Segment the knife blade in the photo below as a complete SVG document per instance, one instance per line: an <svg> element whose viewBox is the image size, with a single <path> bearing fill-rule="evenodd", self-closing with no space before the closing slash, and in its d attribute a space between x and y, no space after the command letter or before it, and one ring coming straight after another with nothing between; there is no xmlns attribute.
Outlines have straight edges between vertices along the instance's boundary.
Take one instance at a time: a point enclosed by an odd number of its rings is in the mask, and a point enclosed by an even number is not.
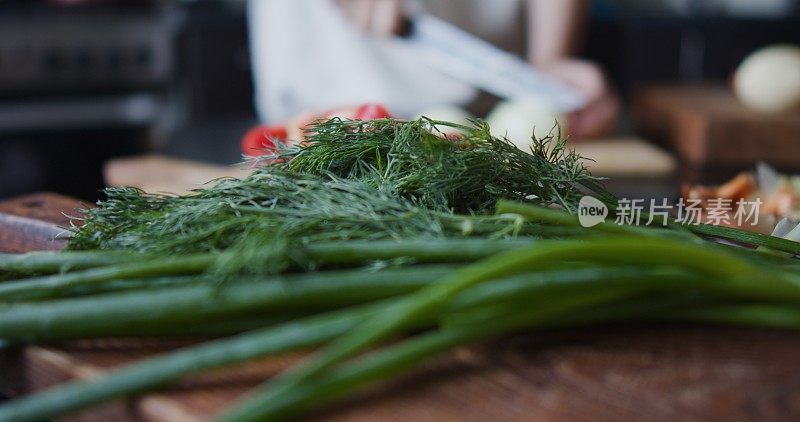
<svg viewBox="0 0 800 422"><path fill-rule="evenodd" d="M574 88L534 68L531 64L512 54L506 52L483 40L451 24L429 14L421 13L408 19L401 34L406 43L417 51L428 65L447 75L505 99L518 99L528 97L535 97L541 101L545 101L555 110L566 113L580 109L585 105L586 101L582 94Z"/></svg>

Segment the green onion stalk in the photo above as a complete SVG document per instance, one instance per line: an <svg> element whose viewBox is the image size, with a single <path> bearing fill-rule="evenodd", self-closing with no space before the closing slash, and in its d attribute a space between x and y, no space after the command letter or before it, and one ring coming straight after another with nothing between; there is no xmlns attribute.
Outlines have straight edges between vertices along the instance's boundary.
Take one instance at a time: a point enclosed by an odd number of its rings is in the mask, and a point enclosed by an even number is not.
<svg viewBox="0 0 800 422"><path fill-rule="evenodd" d="M292 259L300 264L319 266L324 265L347 265L386 260L401 257L408 261L419 263L442 262L468 262L497 252L529 244L536 239L519 238L505 241L480 239L442 239L395 241L371 241L325 242L296 247L275 258L281 260ZM152 259L147 255L115 265L110 265L73 272L0 282L0 302L39 300L63 297L76 288L98 286L116 280L134 279L203 273L213 269L221 256L207 253L158 259ZM72 259L82 262L88 262L82 255L95 254L88 251L81 253L69 253L61 264L69 266ZM133 255L127 254L125 259L130 259ZM28 268L36 268L32 263Z"/></svg>
<svg viewBox="0 0 800 422"><path fill-rule="evenodd" d="M407 299L389 299L376 303L370 303L292 321L255 331L185 349L137 363L96 380L72 382L0 407L0 420L34 420L51 417L109 399L154 388L188 374L239 362L321 344L344 334L362 322L374 318L388 307L394 306ZM666 269L660 270L618 267L546 271L532 274L520 274L475 287L457 296L451 305L439 315L415 322L410 326L420 328L432 325L447 314L479 313L487 307L538 309L562 298L583 297L587 291L628 291L657 290L673 288L678 284L691 285L691 277L684 273Z"/></svg>
<svg viewBox="0 0 800 422"><path fill-rule="evenodd" d="M735 297L740 295L770 300L789 300L800 301L800 284L796 278L780 273L770 273L746 261L714 249L673 240L635 237L611 237L606 239L587 241L552 241L501 253L459 270L440 281L410 295L409 299L387 309L375 318L360 324L357 328L326 346L313 358L301 364L257 390L250 399L231 412L231 419L254 420L270 414L270 407L277 400L323 374L334 366L399 332L412 321L433 314L436 310L445 306L459 293L494 278L508 276L517 273L541 270L554 262L589 261L619 264L658 265L675 265L707 277L708 287Z"/></svg>

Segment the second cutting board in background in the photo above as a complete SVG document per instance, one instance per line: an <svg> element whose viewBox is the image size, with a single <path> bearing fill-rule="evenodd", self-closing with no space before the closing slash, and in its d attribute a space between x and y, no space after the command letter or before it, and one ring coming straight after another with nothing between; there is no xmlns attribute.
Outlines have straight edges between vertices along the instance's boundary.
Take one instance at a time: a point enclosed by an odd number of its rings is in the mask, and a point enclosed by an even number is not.
<svg viewBox="0 0 800 422"><path fill-rule="evenodd" d="M752 168L757 161L764 161L786 170L800 170L800 109L776 114L763 114L750 110L740 103L728 88L720 86L661 86L643 89L635 94L632 109L636 123L641 131L652 138L665 141L677 151L684 162L695 167L716 167L742 170Z"/></svg>

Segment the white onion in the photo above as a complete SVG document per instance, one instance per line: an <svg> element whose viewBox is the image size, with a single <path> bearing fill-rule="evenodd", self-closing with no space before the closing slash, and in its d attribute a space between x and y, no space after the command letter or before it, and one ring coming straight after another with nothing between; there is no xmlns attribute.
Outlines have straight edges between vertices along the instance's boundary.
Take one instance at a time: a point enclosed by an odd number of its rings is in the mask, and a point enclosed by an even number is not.
<svg viewBox="0 0 800 422"><path fill-rule="evenodd" d="M738 98L748 107L761 112L770 113L776 113L788 110L800 105L800 47L792 45L776 45L761 49L750 55L745 59L736 71L734 82L734 90Z"/></svg>
<svg viewBox="0 0 800 422"><path fill-rule="evenodd" d="M469 119L473 117L472 115L462 108L451 105L439 105L437 106L429 107L418 114L417 118L424 116L433 120L443 121L465 125L469 125Z"/></svg>
<svg viewBox="0 0 800 422"><path fill-rule="evenodd" d="M555 135L557 129L554 130L556 124L560 125L562 132L566 133L565 118L545 101L533 98L527 98L500 102L487 117L487 122L491 127L493 135L497 137L505 137L523 151L530 152L531 136L534 135L538 138L546 137L552 130Z"/></svg>

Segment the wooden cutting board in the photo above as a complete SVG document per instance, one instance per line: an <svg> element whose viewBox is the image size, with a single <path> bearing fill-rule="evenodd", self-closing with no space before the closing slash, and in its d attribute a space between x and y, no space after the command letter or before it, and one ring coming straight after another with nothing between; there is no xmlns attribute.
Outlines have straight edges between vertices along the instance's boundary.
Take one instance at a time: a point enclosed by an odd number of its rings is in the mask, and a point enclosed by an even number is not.
<svg viewBox="0 0 800 422"><path fill-rule="evenodd" d="M217 165L153 154L113 159L105 163L103 174L107 186L130 186L139 188L147 192L156 193L186 194L193 190L201 187L216 179L228 177L243 177L249 174L253 169L244 164L227 166Z"/></svg>
<svg viewBox="0 0 800 422"><path fill-rule="evenodd" d="M339 421L433 421L452 420L475 421L498 420L516 421L725 420L747 420L796 421L800 416L800 332L690 325L637 325L546 331L511 336L478 346L458 349L393 382L370 389L342 405L315 414L311 419ZM0 392L13 396L39 390L70 379L88 379L102 375L116 367L199 340L176 339L109 339L76 341L57 345L24 347L0 351ZM68 419L94 421L200 421L215 415L254 386L301 356L262 360L189 378L159 392L127 399L79 413ZM62 213L72 213L78 202L50 194L37 194L0 202L0 251L17 251L59 248L62 244L52 239L66 221Z"/></svg>
<svg viewBox="0 0 800 422"><path fill-rule="evenodd" d="M619 178L636 178L640 177L655 178L661 177L672 178L676 169L676 160L673 155L643 139L635 137L615 138L585 140L569 144L570 148L586 159L585 166L595 176Z"/></svg>
<svg viewBox="0 0 800 422"><path fill-rule="evenodd" d="M666 141L674 147L684 162L697 167L735 167L739 169L750 169L757 161L764 161L774 166L790 170L800 170L800 109L777 114L764 114L753 111L741 104L727 87L717 86L659 86L640 90L633 96L632 111L636 124L646 136Z"/></svg>

